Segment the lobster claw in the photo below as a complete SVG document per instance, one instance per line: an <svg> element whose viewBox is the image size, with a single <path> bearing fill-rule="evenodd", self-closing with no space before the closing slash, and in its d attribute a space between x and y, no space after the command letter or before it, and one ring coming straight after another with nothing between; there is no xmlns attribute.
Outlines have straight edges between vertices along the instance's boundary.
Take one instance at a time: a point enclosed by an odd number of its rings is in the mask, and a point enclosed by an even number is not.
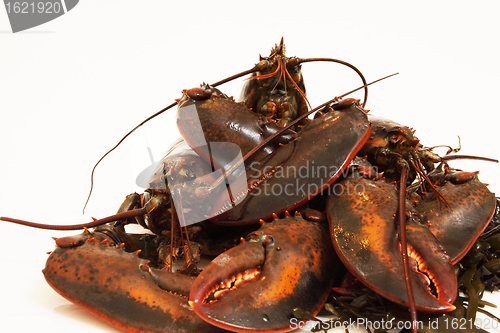
<svg viewBox="0 0 500 333"><path fill-rule="evenodd" d="M200 317L214 325L237 332L254 331L266 331L281 332L290 331L290 321L293 317L293 308L300 307L307 313L317 314L324 303L332 286L335 270L336 257L326 230L317 223L306 221L297 215L263 224L260 229L248 235L246 241L220 255L209 264L198 277L192 288L189 303Z"/></svg>
<svg viewBox="0 0 500 333"><path fill-rule="evenodd" d="M196 316L188 305L187 299L178 295L188 295L194 278L188 276L150 268L147 260L140 259L136 254L125 252L121 247L115 247L111 240L104 243L96 241L103 234L86 232L80 235L56 239L58 245L48 259L43 273L50 286L62 296L115 327L126 332L167 332L171 333L204 332L223 332L225 331L210 325Z"/></svg>
<svg viewBox="0 0 500 333"><path fill-rule="evenodd" d="M391 301L408 306L408 297L405 284L404 271L400 249L398 230L395 223L396 212L398 211L398 195L394 184L360 178L348 178L337 184L344 195L330 195L327 200L327 214L330 225L330 231L335 250L349 271L366 285ZM456 296L457 283L452 264L443 247L426 227L408 218L406 225L409 255L411 259L411 277L416 309L423 312L438 313L451 311L455 308L452 304ZM338 186L335 193L340 193Z"/></svg>
<svg viewBox="0 0 500 333"><path fill-rule="evenodd" d="M249 169L256 172L248 177L247 187L243 189L241 193L247 194L240 200L237 194L234 201L218 202L214 207L213 215L218 215L211 219L215 223L226 224L236 221L254 221L262 218L267 219L276 211L279 215L288 209L294 209L302 205L324 190L340 176L356 153L370 135L370 127L365 111L356 103L352 103L347 108L340 110L333 109L319 116L302 127L298 133L296 140L279 147L273 155L259 164L255 163ZM319 148L315 143L318 137L329 137L328 142ZM269 195L269 193L278 193L281 195ZM346 123L351 125L346 127Z"/></svg>
<svg viewBox="0 0 500 333"><path fill-rule="evenodd" d="M421 213L423 222L427 224L432 232L445 248L454 264L461 260L473 245L475 241L484 230L493 217L496 207L495 195L488 190L487 186L479 181L476 173L448 169L443 173L439 174L439 179L444 183L437 189L449 205L447 206L437 199L435 193L428 193L416 209ZM435 180L432 174L431 179ZM439 172L439 168L434 171Z"/></svg>
<svg viewBox="0 0 500 333"><path fill-rule="evenodd" d="M276 128L269 128L258 115L249 110L243 105L230 100L217 90L208 86L187 90L180 101L177 116L177 124L180 132L190 147L208 162L214 164L214 169L227 171L234 167L241 157L246 156L245 167L238 167L225 176L230 189L230 195L226 191L212 202L212 207L207 216L214 223L225 225L253 224L262 218L267 219L271 218L273 213L281 214L288 210L299 207L324 190L339 177L370 135L370 124L365 110L354 100L350 99L339 107L325 108L325 112L308 122L296 133L284 133L266 144L249 157L247 155L266 140L266 136L276 132ZM328 137L327 141L320 148L316 143L318 137ZM200 93L201 97L192 98L196 93ZM214 93L220 97L209 98ZM212 117L215 112L218 116Z"/></svg>

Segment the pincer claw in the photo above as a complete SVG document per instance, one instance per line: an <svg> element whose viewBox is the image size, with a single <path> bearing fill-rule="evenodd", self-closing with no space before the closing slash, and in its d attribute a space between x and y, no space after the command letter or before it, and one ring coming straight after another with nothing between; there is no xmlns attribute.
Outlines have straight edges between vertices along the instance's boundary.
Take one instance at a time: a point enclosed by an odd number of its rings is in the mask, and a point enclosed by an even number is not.
<svg viewBox="0 0 500 333"><path fill-rule="evenodd" d="M164 332L172 333L205 332L219 333L224 331L205 322L193 314L192 309L188 306L187 295L194 279L188 276L149 268L147 260L140 259L136 254L127 252L123 249L92 241L86 241L74 246L62 247L58 246L50 255L43 271L48 284L62 296L115 327L126 332ZM86 238L81 235L73 237ZM68 238L68 244L72 240ZM179 294L184 293L184 297Z"/></svg>
<svg viewBox="0 0 500 333"><path fill-rule="evenodd" d="M344 180L341 184L344 192L352 195L330 196L327 201L327 215L330 223L331 237L338 255L347 268L361 281L376 292L394 302L408 306L408 299L405 283L403 266L398 233L395 223L396 212L398 211L398 195L394 184L361 178ZM416 309L423 312L438 313L452 311L455 307L451 304L456 297L457 283L452 264L443 247L426 226L417 223L408 218L406 225L408 244L408 252L412 262L411 279L414 291Z"/></svg>
<svg viewBox="0 0 500 333"><path fill-rule="evenodd" d="M495 195L489 191L486 185L480 182L476 174L468 172L460 172L453 170L447 170L441 178L446 179L450 178L450 181L444 182L442 186L437 188L450 207L445 206L436 198L434 193L428 193L416 209L422 214L423 223L429 225L429 229L444 246L454 264L464 257L479 236L485 229L495 213L496 204Z"/></svg>
<svg viewBox="0 0 500 333"><path fill-rule="evenodd" d="M335 273L336 258L326 230L317 223L306 221L299 216L287 216L280 220L276 219L270 223L264 223L260 229L248 235L246 241L222 254L206 267L194 283L190 296L190 304L198 315L208 322L219 327L237 332L260 331L286 332L291 330L290 321L293 317L293 309L299 306L308 313L316 314L322 306L332 286Z"/></svg>

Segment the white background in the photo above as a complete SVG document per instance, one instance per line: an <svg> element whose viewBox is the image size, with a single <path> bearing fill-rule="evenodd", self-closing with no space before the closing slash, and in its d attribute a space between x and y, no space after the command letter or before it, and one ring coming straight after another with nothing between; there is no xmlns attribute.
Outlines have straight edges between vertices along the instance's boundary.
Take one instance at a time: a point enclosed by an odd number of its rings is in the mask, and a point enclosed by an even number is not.
<svg viewBox="0 0 500 333"><path fill-rule="evenodd" d="M127 193L143 191L135 185L135 177L150 164L147 147L151 148L156 161L175 138L174 110L154 120L132 136L97 168L94 193L84 216L81 212L89 190L90 171L95 162L136 124L180 97L180 89L194 87L204 81L211 83L250 68L284 36L288 56L338 58L356 65L370 81L395 72L399 75L370 87L367 107L372 112L418 129L416 134L425 145L458 145L458 134L462 140L462 153L500 158L497 143L499 105L497 100L500 74L498 36L500 30L498 2L426 1L410 4L397 1L287 2L276 3L253 1L243 5L232 2L114 1L82 1L69 13L51 22L13 35L4 8L0 10L0 215L44 223L75 224L114 214ZM18 331L54 332L73 331L112 332L116 330L64 300L48 287L41 273L47 254L55 246L49 237L75 233L36 230L1 222L0 227L1 242L0 261L0 327ZM328 63L315 63L302 66L312 107L361 85L355 73L339 65ZM498 193L500 188L498 164L469 161L451 164L470 171L481 170L480 179ZM226 94L238 96L243 83L240 79L221 88Z"/></svg>

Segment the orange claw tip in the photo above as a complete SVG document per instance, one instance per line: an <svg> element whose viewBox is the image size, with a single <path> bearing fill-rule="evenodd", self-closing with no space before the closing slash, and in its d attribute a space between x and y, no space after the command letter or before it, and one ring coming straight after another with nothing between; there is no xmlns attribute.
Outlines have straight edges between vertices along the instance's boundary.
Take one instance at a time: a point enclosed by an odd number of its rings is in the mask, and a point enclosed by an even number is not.
<svg viewBox="0 0 500 333"><path fill-rule="evenodd" d="M188 301L188 303L190 306L190 307L194 309L194 303L196 303L192 301Z"/></svg>
<svg viewBox="0 0 500 333"><path fill-rule="evenodd" d="M125 243L121 243L119 246L120 248L124 248L125 247Z"/></svg>
<svg viewBox="0 0 500 333"><path fill-rule="evenodd" d="M440 301L436 300L437 302L438 307L435 308L438 310L434 311L433 310L435 309L425 309L430 313L441 313L454 311L456 308L453 304L445 301Z"/></svg>
<svg viewBox="0 0 500 333"><path fill-rule="evenodd" d="M56 237L50 237L55 241L57 241L58 238Z"/></svg>
<svg viewBox="0 0 500 333"><path fill-rule="evenodd" d="M51 251L46 252L47 255L49 255L53 252ZM43 270L42 271L43 273Z"/></svg>

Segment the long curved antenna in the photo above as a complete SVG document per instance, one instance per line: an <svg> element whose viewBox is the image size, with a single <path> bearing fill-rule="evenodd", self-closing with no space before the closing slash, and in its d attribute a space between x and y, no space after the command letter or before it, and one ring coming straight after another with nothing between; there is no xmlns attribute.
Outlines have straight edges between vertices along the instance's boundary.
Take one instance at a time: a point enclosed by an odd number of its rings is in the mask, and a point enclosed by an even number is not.
<svg viewBox="0 0 500 333"><path fill-rule="evenodd" d="M406 167L404 167L401 172L400 183L399 195L398 210L399 229L401 249L402 258L404 270L405 281L408 297L409 306L413 330L412 328L412 333L418 333L416 323L417 325L417 313L416 311L414 297L410 274L410 267L407 247L406 230L406 216L405 212L406 190L406 184L408 176L409 169Z"/></svg>
<svg viewBox="0 0 500 333"><path fill-rule="evenodd" d="M430 147L426 147L421 150L430 151L431 151L436 148L448 148L448 150L445 155L448 155L452 153L456 153L460 151L462 147L461 146L461 140L460 136L457 136L458 138L459 147L458 148L454 148L448 145L438 145Z"/></svg>
<svg viewBox="0 0 500 333"><path fill-rule="evenodd" d="M121 138L117 144L103 155L97 162L94 166L91 173L91 184L89 194L83 208L82 213L84 213L87 205L90 199L93 189L93 179L96 168L99 164L107 155L113 151L131 134L137 129L143 125L147 122L161 114L166 111L178 104L175 102L162 109L146 119L136 126ZM254 72L258 71L257 65L250 69L242 72L229 77L225 79L219 81L211 85L211 86L215 87L243 76L254 73Z"/></svg>
<svg viewBox="0 0 500 333"><path fill-rule="evenodd" d="M92 228L111 222L146 214L147 210L144 208L136 209L120 213L113 215L87 223L75 225L57 225L43 224L5 217L0 217L0 220L13 223L22 225L41 229L58 230L79 230L87 228Z"/></svg>
<svg viewBox="0 0 500 333"><path fill-rule="evenodd" d="M333 62L341 64L346 66L354 70L360 77L363 83L365 96L364 97L363 103L361 104L364 109L365 106L367 101L368 93L368 86L366 80L360 70L358 69L353 65L347 62L338 59L328 58L308 58L304 59L298 59L298 63L313 62L321 61L326 62Z"/></svg>
<svg viewBox="0 0 500 333"><path fill-rule="evenodd" d="M441 161L447 161L460 159L477 160L485 161L490 162L499 163L499 160L491 158L483 157L479 156L467 155L448 155L441 157Z"/></svg>

